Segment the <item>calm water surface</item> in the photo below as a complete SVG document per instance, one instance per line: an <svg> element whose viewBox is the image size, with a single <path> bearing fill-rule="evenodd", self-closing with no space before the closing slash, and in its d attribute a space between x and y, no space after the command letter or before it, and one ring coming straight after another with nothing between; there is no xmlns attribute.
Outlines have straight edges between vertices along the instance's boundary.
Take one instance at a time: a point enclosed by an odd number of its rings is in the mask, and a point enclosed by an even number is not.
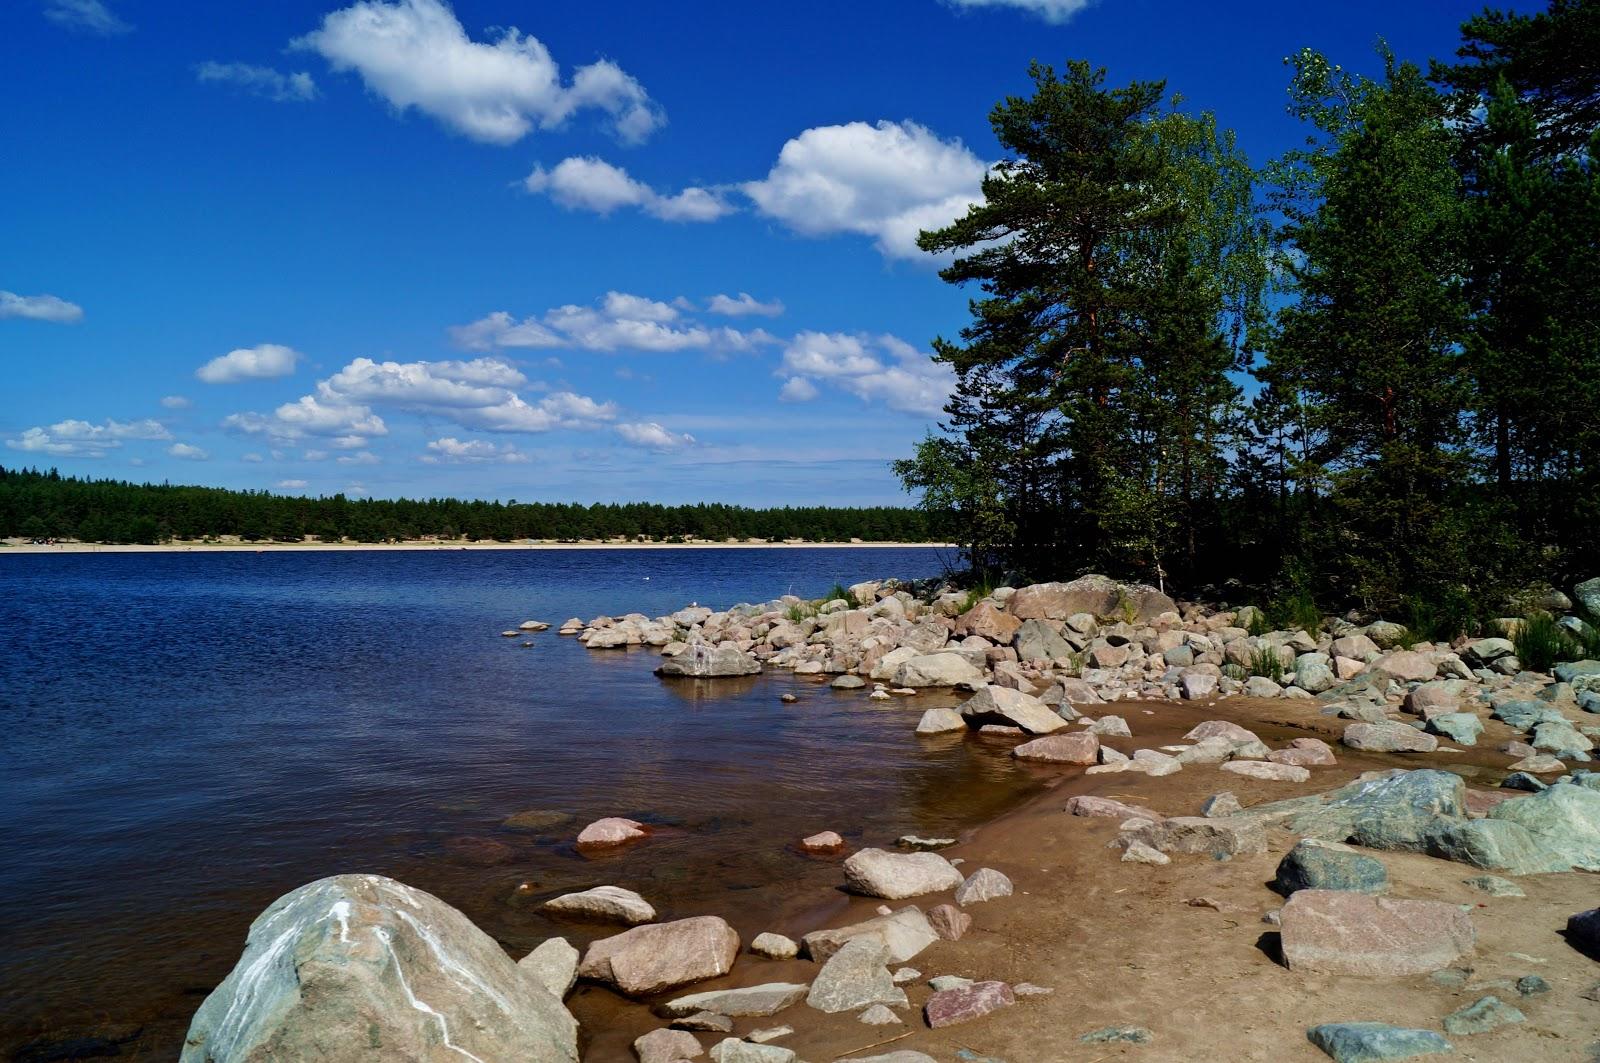
<svg viewBox="0 0 1600 1063"><path fill-rule="evenodd" d="M581 943L611 929L551 923L536 906L556 893L611 881L640 890L669 918L716 911L748 937L838 882L837 868L795 852L792 840L825 827L879 845L906 831L953 832L1011 804L1037 784L996 749L972 741L929 744L912 736L915 716L937 697L878 704L783 674L710 682L661 682L650 651L591 651L550 631L524 641L497 637L517 622L634 611L658 615L693 601L719 607L891 574L912 578L942 572L947 551L906 549L361 552L0 556L0 919L0 1053L12 1058L173 1059L194 1009L236 961L249 921L276 896L320 876L355 871L386 873L445 898L518 955L555 932ZM653 839L602 861L580 857L570 840L586 821L621 814L660 825ZM532 809L572 817L532 831L504 827L507 816Z"/></svg>

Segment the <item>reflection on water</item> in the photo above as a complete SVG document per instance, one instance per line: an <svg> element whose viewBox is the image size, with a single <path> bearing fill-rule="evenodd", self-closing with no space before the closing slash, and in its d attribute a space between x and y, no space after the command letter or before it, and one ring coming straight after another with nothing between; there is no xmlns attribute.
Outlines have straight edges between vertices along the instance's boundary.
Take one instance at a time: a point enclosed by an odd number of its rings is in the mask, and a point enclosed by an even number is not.
<svg viewBox="0 0 1600 1063"><path fill-rule="evenodd" d="M915 577L940 572L943 554L929 550L808 550L361 554L93 555L0 558L0 827L9 845L0 873L7 944L0 958L0 1049L83 1036L123 1041L120 1058L171 1059L197 1003L234 964L250 919L277 895L320 876L357 870L393 875L454 903L516 954L557 932L581 944L602 928L550 922L537 905L554 893L613 881L640 890L666 917L724 913L748 939L778 912L838 883L837 867L797 852L793 840L825 828L880 844L904 832L954 833L1011 803L1036 784L1008 763L1002 744L918 741L910 730L937 695L880 703L785 674L714 682L657 680L650 652L591 651L546 631L527 649L497 632L523 619L560 620L635 609L656 615L696 599L719 606L891 573ZM620 814L659 826L648 842L596 859L578 854L570 840L585 821Z"/></svg>

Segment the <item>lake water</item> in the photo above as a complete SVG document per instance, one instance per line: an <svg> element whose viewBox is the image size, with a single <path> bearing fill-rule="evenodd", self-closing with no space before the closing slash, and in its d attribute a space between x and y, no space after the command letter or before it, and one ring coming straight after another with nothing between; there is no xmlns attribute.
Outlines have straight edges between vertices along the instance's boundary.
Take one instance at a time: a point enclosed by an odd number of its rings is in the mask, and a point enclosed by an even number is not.
<svg viewBox="0 0 1600 1063"><path fill-rule="evenodd" d="M615 929L552 922L536 906L555 893L611 882L639 890L667 917L723 913L743 935L802 923L839 880L837 866L798 853L795 839L824 828L876 845L907 832L952 833L1015 803L1040 782L1010 765L1005 744L915 739L915 716L939 695L881 704L783 673L714 682L660 681L652 651L591 651L550 631L522 640L497 635L520 622L638 611L657 616L694 601L718 607L882 576L935 576L953 559L944 549L828 549L81 554L0 558L0 920L0 1053L15 1059L173 1059L194 1009L237 960L248 924L272 898L323 875L359 871L391 875L453 903L517 955L557 932L579 944ZM659 825L649 841L596 861L576 853L571 840L585 822L621 814ZM608 993L582 990L573 1008L589 1026L606 1020ZM533 831L504 827L506 817L531 810L551 814Z"/></svg>

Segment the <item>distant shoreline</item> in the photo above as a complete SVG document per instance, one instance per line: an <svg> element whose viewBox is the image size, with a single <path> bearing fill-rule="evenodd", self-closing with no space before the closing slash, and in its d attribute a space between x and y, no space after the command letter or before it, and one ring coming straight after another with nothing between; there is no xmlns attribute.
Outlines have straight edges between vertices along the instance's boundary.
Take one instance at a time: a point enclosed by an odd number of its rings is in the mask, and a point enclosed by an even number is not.
<svg viewBox="0 0 1600 1063"><path fill-rule="evenodd" d="M469 542L420 540L395 543L255 542L174 542L162 544L109 544L70 542L44 545L5 540L0 545L0 557L17 555L104 553L188 553L356 551L402 552L407 551L498 550L578 550L797 549L815 548L836 549L928 548L955 549L954 544L911 542L729 542L695 541L680 543L636 543L605 541L560 542L543 540L509 542L487 541Z"/></svg>

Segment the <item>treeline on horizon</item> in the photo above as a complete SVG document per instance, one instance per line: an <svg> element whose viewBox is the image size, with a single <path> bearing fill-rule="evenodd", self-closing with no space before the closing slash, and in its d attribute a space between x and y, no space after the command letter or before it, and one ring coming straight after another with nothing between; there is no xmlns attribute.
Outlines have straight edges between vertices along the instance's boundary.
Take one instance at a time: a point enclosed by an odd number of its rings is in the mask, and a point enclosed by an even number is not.
<svg viewBox="0 0 1600 1063"><path fill-rule="evenodd" d="M756 508L710 503L672 506L646 502L592 505L429 499L351 499L341 494L315 498L207 487L74 478L54 471L0 469L0 537L53 538L112 543L152 543L233 535L255 541L297 541L309 536L324 541L386 542L432 537L477 540L644 538L655 542L682 539L805 539L811 541L942 542L936 515L905 507L802 507Z"/></svg>
<svg viewBox="0 0 1600 1063"><path fill-rule="evenodd" d="M973 292L970 324L933 348L958 376L945 421L895 471L956 534L981 581L1014 583L1098 571L1200 595L1404 616L1427 637L1451 637L1499 614L1510 593L1545 580L1563 587L1600 569L1600 0L1557 0L1533 16L1488 10L1464 23L1454 62L1403 63L1380 45L1381 74L1364 78L1308 47L1287 58L1289 112L1304 124L1305 146L1256 167L1213 113L1190 114L1162 81L1112 88L1090 63L1032 67L1033 94L1000 101L989 120L1007 155L984 183L984 201L948 227L920 235L921 248L953 256L942 277Z"/></svg>

